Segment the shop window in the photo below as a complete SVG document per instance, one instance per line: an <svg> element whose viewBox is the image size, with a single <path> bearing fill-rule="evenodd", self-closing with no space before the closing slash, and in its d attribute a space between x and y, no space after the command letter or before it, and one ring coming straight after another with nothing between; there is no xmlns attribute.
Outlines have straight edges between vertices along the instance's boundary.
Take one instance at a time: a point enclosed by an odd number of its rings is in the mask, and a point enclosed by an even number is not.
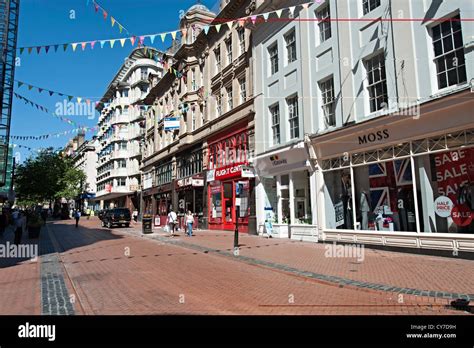
<svg viewBox="0 0 474 348"><path fill-rule="evenodd" d="M344 170L337 170L326 172L324 174L325 187L324 190L325 200L326 228L331 229L353 229L353 210L351 184L351 178L349 169Z"/></svg>
<svg viewBox="0 0 474 348"><path fill-rule="evenodd" d="M364 166L360 166L354 167L354 179L356 214L356 221L355 228L359 230L398 231L403 231L416 232L415 208L413 186L411 162L409 158L371 164Z"/></svg>
<svg viewBox="0 0 474 348"><path fill-rule="evenodd" d="M295 210L294 217L294 224L311 224L312 222L311 210L309 182L309 175L308 171L300 171L298 172L293 172L291 178L293 184L293 188L294 210Z"/></svg>
<svg viewBox="0 0 474 348"><path fill-rule="evenodd" d="M263 190L265 195L264 200L265 220L268 222L279 223L278 214L278 204L277 183L277 179L274 177L261 177L261 182L263 186Z"/></svg>
<svg viewBox="0 0 474 348"><path fill-rule="evenodd" d="M458 150L443 152L415 157L418 199L420 227L421 232L462 233L474 233L474 148L463 148Z"/></svg>
<svg viewBox="0 0 474 348"><path fill-rule="evenodd" d="M218 221L215 222L220 222L222 218L222 201L221 188L220 183L217 183L216 186L210 186L211 200L211 205L210 218Z"/></svg>

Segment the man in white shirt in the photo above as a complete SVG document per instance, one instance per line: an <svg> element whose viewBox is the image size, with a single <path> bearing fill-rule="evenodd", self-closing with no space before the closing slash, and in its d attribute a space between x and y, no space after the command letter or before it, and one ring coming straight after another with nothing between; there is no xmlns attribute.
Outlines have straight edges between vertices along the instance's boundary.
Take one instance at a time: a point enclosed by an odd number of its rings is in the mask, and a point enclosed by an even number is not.
<svg viewBox="0 0 474 348"><path fill-rule="evenodd" d="M171 237L175 236L174 235L175 230L177 222L177 214L172 210L171 210L168 215L167 221L168 223L170 234Z"/></svg>

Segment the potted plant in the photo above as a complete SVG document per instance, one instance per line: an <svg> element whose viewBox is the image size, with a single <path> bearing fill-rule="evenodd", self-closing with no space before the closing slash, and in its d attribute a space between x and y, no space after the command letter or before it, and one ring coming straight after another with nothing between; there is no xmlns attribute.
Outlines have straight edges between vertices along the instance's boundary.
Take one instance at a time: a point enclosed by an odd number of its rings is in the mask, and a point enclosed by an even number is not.
<svg viewBox="0 0 474 348"><path fill-rule="evenodd" d="M28 219L27 226L29 237L30 238L38 238L40 233L41 227L43 225L43 221L39 215L40 214L32 214Z"/></svg>

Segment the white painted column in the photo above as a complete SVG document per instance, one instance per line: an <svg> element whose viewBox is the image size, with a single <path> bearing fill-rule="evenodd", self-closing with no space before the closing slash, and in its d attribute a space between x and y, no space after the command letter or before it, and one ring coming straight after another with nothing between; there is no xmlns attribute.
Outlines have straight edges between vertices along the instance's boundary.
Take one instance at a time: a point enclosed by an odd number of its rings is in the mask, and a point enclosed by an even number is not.
<svg viewBox="0 0 474 348"><path fill-rule="evenodd" d="M290 211L290 223L292 226L295 222L295 214L294 193L293 174L293 172L290 172L289 175L289 197L290 203L289 201Z"/></svg>
<svg viewBox="0 0 474 348"><path fill-rule="evenodd" d="M279 174L277 177L276 175L277 194L277 210L278 218L277 220L278 224L282 224L282 209L281 190L281 177Z"/></svg>

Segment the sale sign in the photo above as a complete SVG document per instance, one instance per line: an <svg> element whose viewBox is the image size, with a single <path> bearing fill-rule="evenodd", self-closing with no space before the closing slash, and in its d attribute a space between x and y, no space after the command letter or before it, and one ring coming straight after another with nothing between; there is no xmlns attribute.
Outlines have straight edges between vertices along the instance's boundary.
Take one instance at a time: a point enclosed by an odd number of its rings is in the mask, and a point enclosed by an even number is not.
<svg viewBox="0 0 474 348"><path fill-rule="evenodd" d="M441 196L436 199L434 203L435 205L435 211L437 215L443 218L447 218L447 217L451 216L451 212L453 208L453 203L449 197L443 196Z"/></svg>
<svg viewBox="0 0 474 348"><path fill-rule="evenodd" d="M448 197L455 203L457 203L457 197L460 187L474 179L474 149L464 149L460 150L448 152L433 156L434 158L436 169L436 178L438 186L438 191L439 195Z"/></svg>
<svg viewBox="0 0 474 348"><path fill-rule="evenodd" d="M473 215L470 209L470 208L465 205L456 205L452 210L451 216L455 224L462 227L462 226L466 226L470 225L473 219Z"/></svg>

